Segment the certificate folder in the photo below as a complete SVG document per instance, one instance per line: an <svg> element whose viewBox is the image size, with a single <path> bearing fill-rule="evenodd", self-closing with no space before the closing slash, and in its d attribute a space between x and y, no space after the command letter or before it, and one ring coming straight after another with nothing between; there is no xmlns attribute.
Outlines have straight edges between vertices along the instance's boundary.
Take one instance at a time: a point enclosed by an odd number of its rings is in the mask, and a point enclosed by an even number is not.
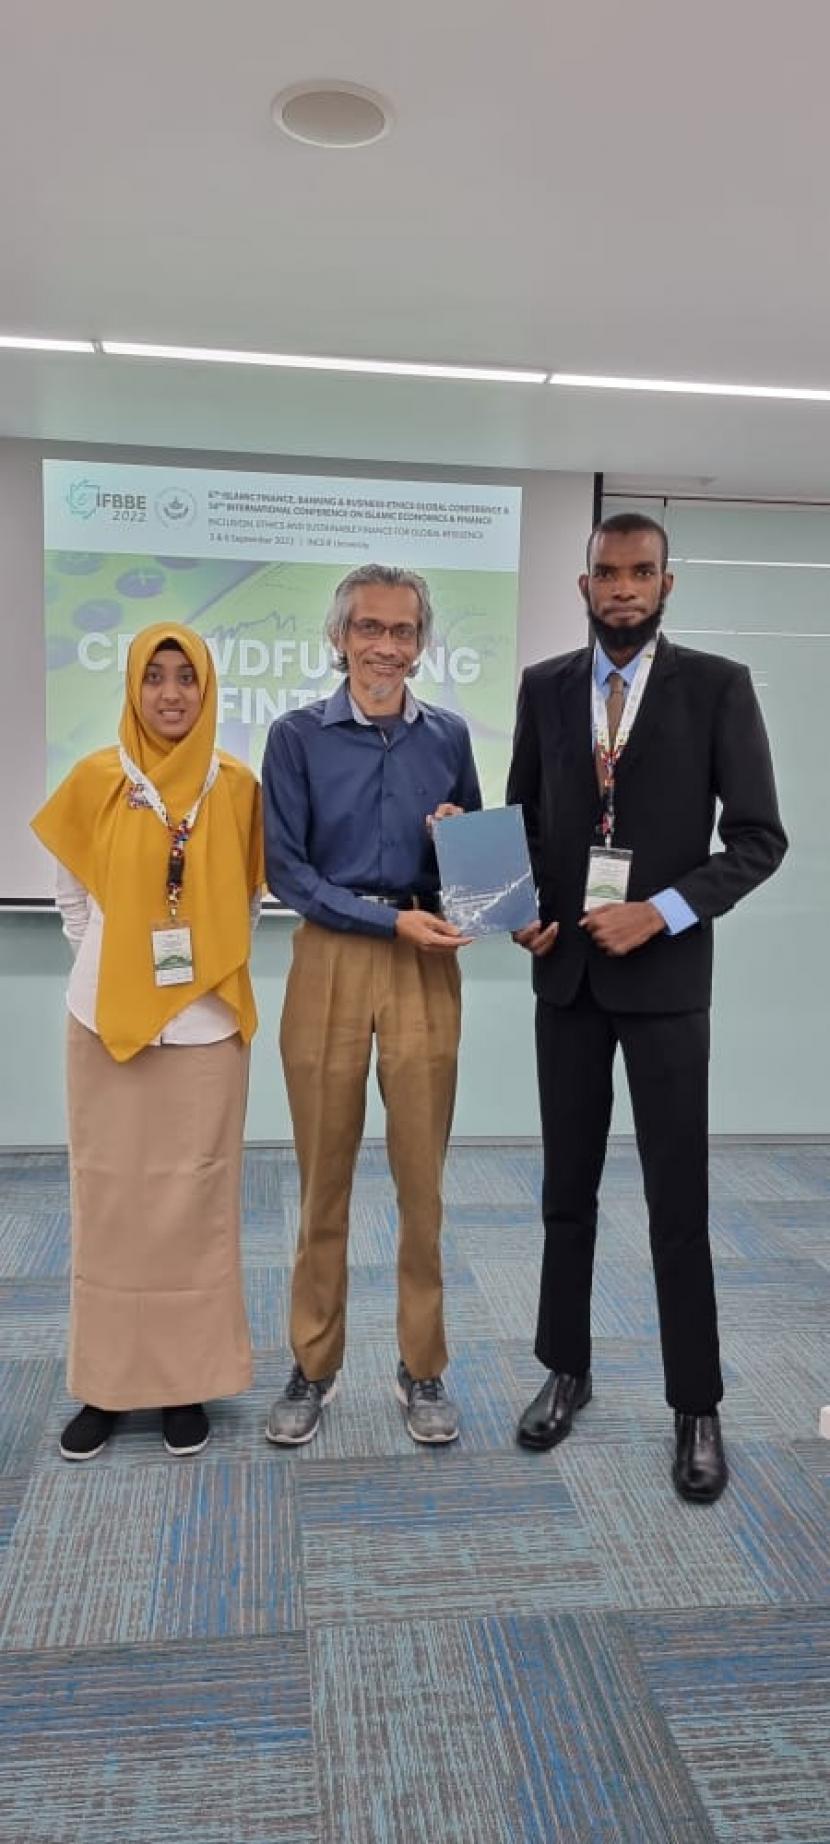
<svg viewBox="0 0 830 1844"><path fill-rule="evenodd" d="M521 808L512 806L467 814L435 822L433 833L441 882L441 906L444 917L472 936L519 930L539 917Z"/></svg>

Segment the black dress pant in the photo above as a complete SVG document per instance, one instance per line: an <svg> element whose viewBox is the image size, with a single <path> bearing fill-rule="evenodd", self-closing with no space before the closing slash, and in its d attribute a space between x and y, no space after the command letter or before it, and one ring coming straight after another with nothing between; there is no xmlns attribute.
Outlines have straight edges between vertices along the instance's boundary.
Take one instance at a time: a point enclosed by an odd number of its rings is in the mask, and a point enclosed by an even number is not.
<svg viewBox="0 0 830 1844"><path fill-rule="evenodd" d="M605 1160L612 1105L612 1067L617 1044L621 1045L628 1079L647 1202L667 1400L674 1409L693 1414L708 1413L722 1397L715 1296L708 1231L708 1099L709 1011L663 1014L605 1012L596 1004L586 977L572 1006L561 1008L537 1001L536 1038L544 1150L543 1218L546 1230L535 1354L547 1368L579 1376L589 1368L591 1355L590 1304L600 1181Z"/></svg>

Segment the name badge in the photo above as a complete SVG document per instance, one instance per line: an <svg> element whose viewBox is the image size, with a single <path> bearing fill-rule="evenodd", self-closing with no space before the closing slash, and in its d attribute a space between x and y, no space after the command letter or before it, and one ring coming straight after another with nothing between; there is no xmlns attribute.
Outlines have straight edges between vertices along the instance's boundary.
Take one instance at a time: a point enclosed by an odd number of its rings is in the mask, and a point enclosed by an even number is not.
<svg viewBox="0 0 830 1844"><path fill-rule="evenodd" d="M155 984L160 987L190 983L194 978L193 953L189 925L151 929L151 939Z"/></svg>
<svg viewBox="0 0 830 1844"><path fill-rule="evenodd" d="M633 855L631 851L604 847L592 847L590 851L584 906L586 912L610 903L622 903L626 901Z"/></svg>

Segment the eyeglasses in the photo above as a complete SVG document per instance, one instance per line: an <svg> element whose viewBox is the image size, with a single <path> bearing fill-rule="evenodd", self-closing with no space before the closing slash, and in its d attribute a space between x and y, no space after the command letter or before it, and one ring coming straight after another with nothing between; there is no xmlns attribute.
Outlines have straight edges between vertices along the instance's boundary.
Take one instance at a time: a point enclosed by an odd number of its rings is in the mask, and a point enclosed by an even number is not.
<svg viewBox="0 0 830 1844"><path fill-rule="evenodd" d="M361 640L374 641L381 639L388 634L397 645L411 647L417 644L419 633L418 627L412 623L404 623L386 624L370 618L357 618L349 622L350 631Z"/></svg>

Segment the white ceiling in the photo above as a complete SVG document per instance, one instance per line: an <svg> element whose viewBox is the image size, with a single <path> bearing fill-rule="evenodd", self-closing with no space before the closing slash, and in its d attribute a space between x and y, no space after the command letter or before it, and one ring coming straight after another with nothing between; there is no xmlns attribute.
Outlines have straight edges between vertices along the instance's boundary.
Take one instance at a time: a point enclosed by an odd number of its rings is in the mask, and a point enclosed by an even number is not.
<svg viewBox="0 0 830 1844"><path fill-rule="evenodd" d="M0 24L0 331L782 384L830 385L827 78L830 12L825 0L791 0L787 8L710 0L679 9L655 1L421 0L413 9L385 0L144 0L132 7L106 0L3 0ZM0 353L0 435L491 466L564 468L707 481L717 489L830 495L830 406L647 397L529 387L414 382ZM271 125L269 101L285 85L318 78L351 80L388 96L398 118L393 133L373 148L333 152L293 143Z"/></svg>

